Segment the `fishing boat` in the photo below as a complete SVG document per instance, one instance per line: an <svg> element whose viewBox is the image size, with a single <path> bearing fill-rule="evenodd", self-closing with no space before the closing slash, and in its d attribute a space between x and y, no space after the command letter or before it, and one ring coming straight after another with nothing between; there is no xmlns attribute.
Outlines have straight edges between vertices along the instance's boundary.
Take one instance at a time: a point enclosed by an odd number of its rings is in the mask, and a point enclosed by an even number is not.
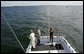
<svg viewBox="0 0 84 54"><path fill-rule="evenodd" d="M53 36L53 43L49 41L49 36L41 36L40 39L40 45L37 45L36 48L32 48L31 40L30 42L27 48L26 47L26 52L24 53L77 53L74 49L74 47L73 49L67 40L66 40L64 36Z"/></svg>

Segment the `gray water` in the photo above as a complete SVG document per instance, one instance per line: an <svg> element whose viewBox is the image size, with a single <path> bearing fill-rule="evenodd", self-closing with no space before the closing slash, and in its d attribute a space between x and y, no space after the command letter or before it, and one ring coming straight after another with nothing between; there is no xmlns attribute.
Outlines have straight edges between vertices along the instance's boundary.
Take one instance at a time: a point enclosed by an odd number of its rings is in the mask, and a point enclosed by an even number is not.
<svg viewBox="0 0 84 54"><path fill-rule="evenodd" d="M4 53L14 53L12 52L19 53L24 53L21 48L17 41L16 40L10 29L7 24L3 18L4 17L5 17L14 31L16 35L20 41L24 48L25 49L26 49L29 43L29 40L27 36L29 36L31 28L32 29L35 31L35 27L38 26L40 28L42 35L49 35L49 28L52 27L55 29L54 35L64 35L65 37L71 45L74 49L75 47L75 50L81 53L83 53L83 6L15 6L13 7L1 7L1 52Z"/></svg>

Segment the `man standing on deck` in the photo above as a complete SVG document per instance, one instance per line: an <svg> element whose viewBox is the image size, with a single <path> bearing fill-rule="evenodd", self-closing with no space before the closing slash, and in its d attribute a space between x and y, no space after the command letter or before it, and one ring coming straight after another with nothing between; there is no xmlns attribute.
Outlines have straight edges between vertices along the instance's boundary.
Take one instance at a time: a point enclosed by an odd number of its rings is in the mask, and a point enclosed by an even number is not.
<svg viewBox="0 0 84 54"><path fill-rule="evenodd" d="M53 37L54 30L51 26L50 31L50 41L53 43ZM51 41L51 40L52 40L52 41Z"/></svg>
<svg viewBox="0 0 84 54"><path fill-rule="evenodd" d="M36 46L35 41L35 32L34 34L33 30L31 30L31 33L29 38L31 41L33 48L37 47Z"/></svg>
<svg viewBox="0 0 84 54"><path fill-rule="evenodd" d="M41 33L39 28L37 26L36 28L36 32L37 44L38 46L40 43L40 39Z"/></svg>

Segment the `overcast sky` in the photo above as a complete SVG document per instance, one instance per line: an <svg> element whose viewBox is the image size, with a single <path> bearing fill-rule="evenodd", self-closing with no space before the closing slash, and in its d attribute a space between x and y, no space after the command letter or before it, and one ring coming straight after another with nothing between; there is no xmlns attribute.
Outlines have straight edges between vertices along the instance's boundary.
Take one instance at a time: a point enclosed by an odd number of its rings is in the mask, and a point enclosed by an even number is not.
<svg viewBox="0 0 84 54"><path fill-rule="evenodd" d="M42 5L77 5L78 6L79 5L83 6L83 1L1 1L1 6L29 6Z"/></svg>

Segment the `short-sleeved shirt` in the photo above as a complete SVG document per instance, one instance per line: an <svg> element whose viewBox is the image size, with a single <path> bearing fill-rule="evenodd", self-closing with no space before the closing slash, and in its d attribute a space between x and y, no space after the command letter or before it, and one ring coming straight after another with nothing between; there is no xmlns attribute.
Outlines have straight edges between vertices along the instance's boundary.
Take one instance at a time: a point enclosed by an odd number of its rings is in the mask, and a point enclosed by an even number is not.
<svg viewBox="0 0 84 54"><path fill-rule="evenodd" d="M40 38L41 34L40 30L37 30L36 33L35 37L36 35L36 38Z"/></svg>

